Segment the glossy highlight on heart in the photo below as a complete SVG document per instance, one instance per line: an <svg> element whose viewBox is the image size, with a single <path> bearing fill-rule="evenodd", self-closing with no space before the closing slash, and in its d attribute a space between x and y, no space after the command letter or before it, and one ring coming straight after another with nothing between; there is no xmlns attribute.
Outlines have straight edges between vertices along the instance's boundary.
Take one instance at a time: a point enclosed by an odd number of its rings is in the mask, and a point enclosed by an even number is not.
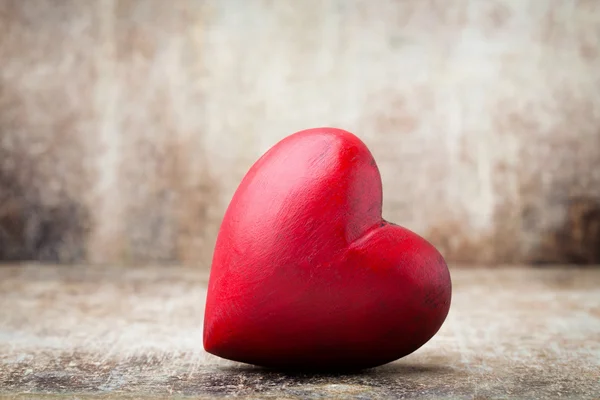
<svg viewBox="0 0 600 400"><path fill-rule="evenodd" d="M365 369L388 363L412 353L432 338L441 327L449 311L451 299L451 281L448 268L441 254L425 239L407 229L385 221L382 217L382 182L375 160L363 142L352 133L336 128L316 128L298 132L283 139L264 154L250 169L235 192L223 219L215 247L209 282L204 323L204 346L207 352L229 360L279 369L340 371Z"/></svg>

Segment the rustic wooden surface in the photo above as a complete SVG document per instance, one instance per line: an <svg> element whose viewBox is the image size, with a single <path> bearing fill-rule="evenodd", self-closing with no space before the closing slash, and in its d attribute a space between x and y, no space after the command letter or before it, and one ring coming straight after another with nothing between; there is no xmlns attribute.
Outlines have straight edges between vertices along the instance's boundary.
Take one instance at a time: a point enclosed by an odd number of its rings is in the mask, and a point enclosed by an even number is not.
<svg viewBox="0 0 600 400"><path fill-rule="evenodd" d="M399 398L567 398L600 399L600 269L452 269L454 284L453 304L447 321L437 336L414 354L386 366L356 374L334 375L286 374L220 360L205 353L201 344L203 308L206 286L206 272L185 268L54 267L29 265L0 267L0 393L7 397L28 398L35 394L57 399L73 393L78 397L129 398L138 396L191 395L198 397L238 396L242 398Z"/></svg>

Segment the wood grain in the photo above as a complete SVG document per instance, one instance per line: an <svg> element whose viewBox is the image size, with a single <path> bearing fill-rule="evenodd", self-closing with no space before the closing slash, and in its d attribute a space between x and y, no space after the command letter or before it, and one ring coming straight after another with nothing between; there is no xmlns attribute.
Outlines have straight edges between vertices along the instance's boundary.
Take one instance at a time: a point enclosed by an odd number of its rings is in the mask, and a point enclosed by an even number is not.
<svg viewBox="0 0 600 400"><path fill-rule="evenodd" d="M437 336L414 354L386 366L352 375L291 375L221 360L204 353L201 342L203 311L207 277L205 271L186 268L64 267L24 265L0 268L0 394L10 397L28 398L35 394L55 394L115 398L175 395L203 397L280 398L345 397L359 398L424 397L451 398L566 398L593 399L600 396L600 269L554 269L545 270L522 268L490 270L453 268L454 298L448 319Z"/></svg>

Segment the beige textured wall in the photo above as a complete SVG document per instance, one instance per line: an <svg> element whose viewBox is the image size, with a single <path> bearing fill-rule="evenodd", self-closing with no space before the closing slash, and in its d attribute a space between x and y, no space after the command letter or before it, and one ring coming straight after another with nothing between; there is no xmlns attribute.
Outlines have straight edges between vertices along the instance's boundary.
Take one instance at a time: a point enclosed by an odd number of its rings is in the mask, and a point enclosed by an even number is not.
<svg viewBox="0 0 600 400"><path fill-rule="evenodd" d="M237 184L251 163L280 138L303 128L334 125L357 133L373 150L384 180L384 217L417 231L437 245L450 261L494 263L545 262L600 262L600 1L534 0L338 0L272 1L215 0L207 1L119 0L0 0L0 259L31 259L108 263L180 262L207 266L219 220Z"/></svg>

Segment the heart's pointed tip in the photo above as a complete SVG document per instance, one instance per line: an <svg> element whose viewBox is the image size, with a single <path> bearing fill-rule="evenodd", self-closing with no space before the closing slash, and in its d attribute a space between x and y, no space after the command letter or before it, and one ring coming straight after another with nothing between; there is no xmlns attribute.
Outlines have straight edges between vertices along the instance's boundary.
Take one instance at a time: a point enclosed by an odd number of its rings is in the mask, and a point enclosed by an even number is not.
<svg viewBox="0 0 600 400"><path fill-rule="evenodd" d="M214 324L207 323L208 326L213 329L205 329L203 335L203 347L206 352L214 356L231 361L240 361L237 357L235 352L227 336L217 330L214 330ZM210 317L207 322L211 321Z"/></svg>
<svg viewBox="0 0 600 400"><path fill-rule="evenodd" d="M204 335L203 340L203 347L206 352L213 354L213 344L211 340L206 336L208 335Z"/></svg>
<svg viewBox="0 0 600 400"><path fill-rule="evenodd" d="M211 335L207 329L206 330L206 326L203 335L203 346L205 351L213 355L219 356L218 351L219 345L215 337L215 335Z"/></svg>
<svg viewBox="0 0 600 400"><path fill-rule="evenodd" d="M222 347L220 343L217 341L210 339L205 339L203 345L205 352L217 357L229 360L231 359L225 355L222 351Z"/></svg>

